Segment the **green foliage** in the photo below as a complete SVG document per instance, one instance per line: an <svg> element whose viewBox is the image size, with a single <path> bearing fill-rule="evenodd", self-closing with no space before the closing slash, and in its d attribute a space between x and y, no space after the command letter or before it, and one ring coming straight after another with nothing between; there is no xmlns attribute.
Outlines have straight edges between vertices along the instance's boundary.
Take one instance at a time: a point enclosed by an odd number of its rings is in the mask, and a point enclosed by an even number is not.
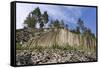
<svg viewBox="0 0 100 68"><path fill-rule="evenodd" d="M21 50L22 49L22 45L18 43L16 43L16 50Z"/></svg>
<svg viewBox="0 0 100 68"><path fill-rule="evenodd" d="M29 14L28 16L24 22L25 25L26 23L28 27L35 28L36 23L39 22L40 24L40 28L43 28L44 24L48 22L48 15L46 10L43 15L42 15L39 7L38 7L36 8L30 13Z"/></svg>
<svg viewBox="0 0 100 68"><path fill-rule="evenodd" d="M94 40L96 40L96 38L94 34L92 32L91 35Z"/></svg>
<svg viewBox="0 0 100 68"><path fill-rule="evenodd" d="M60 26L63 28L64 28L64 21L62 19L61 22Z"/></svg>
<svg viewBox="0 0 100 68"><path fill-rule="evenodd" d="M78 26L76 28L76 33L79 34L80 34L80 30Z"/></svg>
<svg viewBox="0 0 100 68"><path fill-rule="evenodd" d="M83 36L87 36L93 39L96 39L95 35L92 33L90 29L85 27L85 29L83 35Z"/></svg>
<svg viewBox="0 0 100 68"><path fill-rule="evenodd" d="M77 24L79 28L80 32L82 32L83 34L84 28L84 24L83 20L80 19L82 18L79 18Z"/></svg>
<svg viewBox="0 0 100 68"><path fill-rule="evenodd" d="M78 26L77 25L76 29L71 30L71 32L76 34L80 34L80 30Z"/></svg>
<svg viewBox="0 0 100 68"><path fill-rule="evenodd" d="M76 48L67 44L65 45L60 46L56 44L54 45L53 45L49 48L53 49L57 49L64 50L70 50L68 51L72 50L76 50Z"/></svg>
<svg viewBox="0 0 100 68"><path fill-rule="evenodd" d="M84 26L84 24L83 20L80 19L82 18L79 18L77 24L76 30L71 31L78 34L82 33L81 34L84 36L86 36L91 37L95 39L95 35L92 33L90 29Z"/></svg>
<svg viewBox="0 0 100 68"><path fill-rule="evenodd" d="M34 8L36 9L32 11L32 14L38 16L38 18L41 14L41 12L38 6L37 8Z"/></svg>
<svg viewBox="0 0 100 68"><path fill-rule="evenodd" d="M46 10L43 15L44 23L47 23L48 21L48 15Z"/></svg>
<svg viewBox="0 0 100 68"><path fill-rule="evenodd" d="M53 27L58 28L60 27L60 22L57 20L56 19L53 23Z"/></svg>
<svg viewBox="0 0 100 68"><path fill-rule="evenodd" d="M29 15L24 22L24 24L27 24L28 26L29 27L34 28L36 23L36 22L35 18L30 16L30 13Z"/></svg>

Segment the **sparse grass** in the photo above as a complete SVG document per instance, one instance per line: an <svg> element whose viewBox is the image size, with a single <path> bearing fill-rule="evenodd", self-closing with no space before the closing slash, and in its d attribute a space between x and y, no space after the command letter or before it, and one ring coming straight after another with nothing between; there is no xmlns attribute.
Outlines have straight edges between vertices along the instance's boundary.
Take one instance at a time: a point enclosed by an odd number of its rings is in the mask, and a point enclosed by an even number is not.
<svg viewBox="0 0 100 68"><path fill-rule="evenodd" d="M75 50L75 48L69 45L65 45L64 47L64 44L61 48L63 49L61 50Z"/></svg>
<svg viewBox="0 0 100 68"><path fill-rule="evenodd" d="M60 46L56 44L57 45L54 45L48 48L52 49L56 49L65 50L78 50L76 48L69 45L68 44Z"/></svg>
<svg viewBox="0 0 100 68"><path fill-rule="evenodd" d="M94 53L92 52L94 51L87 48L85 47L87 46L79 46L75 45L71 46L67 44L65 45L60 46L56 44L48 47L38 46L39 45L33 46L33 47L29 49L27 46L27 48L23 48L22 45L21 45L18 43L16 43L16 50L30 50L34 51L35 50L39 52L41 52L47 49L49 50L53 50L51 49L55 50L58 49L62 51L64 50L69 51L79 51L90 52Z"/></svg>
<svg viewBox="0 0 100 68"><path fill-rule="evenodd" d="M46 47L36 45L31 48L29 49L33 51L35 50L40 52L44 50L45 48Z"/></svg>
<svg viewBox="0 0 100 68"><path fill-rule="evenodd" d="M27 47L22 47L22 45L21 44L17 42L16 45L16 50L29 50L29 48Z"/></svg>
<svg viewBox="0 0 100 68"><path fill-rule="evenodd" d="M56 44L49 47L51 49L58 49L62 48L58 45Z"/></svg>
<svg viewBox="0 0 100 68"><path fill-rule="evenodd" d="M65 45L60 46L56 44L48 47L40 46L36 45L31 48L30 49L31 50L38 50L39 51L47 49L54 49L67 50L76 50L78 49L74 47L67 44ZM20 47L22 46L18 43L16 43L16 49L19 50L29 50L29 49L28 47L24 48L25 47Z"/></svg>
<svg viewBox="0 0 100 68"><path fill-rule="evenodd" d="M67 44L65 45L60 46L56 44L48 47L40 46L36 45L29 49L27 46L27 48L21 47L22 46L18 43L16 43L16 49L19 50L33 50L42 51L46 49L54 49L67 50L75 50L77 49Z"/></svg>

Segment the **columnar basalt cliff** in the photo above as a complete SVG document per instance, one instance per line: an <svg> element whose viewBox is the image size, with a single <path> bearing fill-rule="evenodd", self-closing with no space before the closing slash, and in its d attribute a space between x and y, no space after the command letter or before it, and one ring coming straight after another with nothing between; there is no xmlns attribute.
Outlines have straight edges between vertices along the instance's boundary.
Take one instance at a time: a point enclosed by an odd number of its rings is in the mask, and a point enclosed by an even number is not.
<svg viewBox="0 0 100 68"><path fill-rule="evenodd" d="M82 14L83 16L76 17L77 13L72 13L72 11L69 15L69 13L65 14L66 10L67 12L67 8L63 7L63 10L66 9L63 15L63 12L58 10L55 12L59 12L62 13L62 17L61 14L54 15L48 11L47 10L43 11L39 9L42 7L37 6L36 8L31 11L30 12L24 21L23 26L24 27L20 29L16 29L16 65L31 65L55 63L73 62L93 61L97 61L97 54L96 50L97 46L96 41L96 32L93 31L97 29L95 27L91 28L89 27L91 26L95 26L95 22L97 21L93 21L93 23L90 16L88 20L87 18L86 20L83 18L85 14L87 15L84 17L88 17L87 13ZM71 13L71 17L70 15ZM94 17L93 19L95 19ZM92 24L90 23L92 22ZM90 21L91 19L91 22Z"/></svg>
<svg viewBox="0 0 100 68"><path fill-rule="evenodd" d="M34 46L38 46L49 47L53 45L64 46L65 46L69 45L74 47L78 46L82 47L80 46L84 46L86 48L92 49L90 48L94 49L96 45L96 40L91 37L87 36L82 36L81 34L77 34L73 33L68 30L63 28L58 28L60 29L53 29L49 31L39 35L40 36L33 37L27 42L22 46L24 47L33 48Z"/></svg>

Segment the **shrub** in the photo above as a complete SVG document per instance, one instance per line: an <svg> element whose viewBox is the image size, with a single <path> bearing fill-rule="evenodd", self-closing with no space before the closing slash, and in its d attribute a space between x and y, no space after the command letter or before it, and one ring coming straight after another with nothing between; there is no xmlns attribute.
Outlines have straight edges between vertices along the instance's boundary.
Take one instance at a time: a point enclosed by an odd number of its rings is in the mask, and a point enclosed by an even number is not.
<svg viewBox="0 0 100 68"><path fill-rule="evenodd" d="M16 48L17 50L21 50L22 46L21 44L17 43L16 44Z"/></svg>

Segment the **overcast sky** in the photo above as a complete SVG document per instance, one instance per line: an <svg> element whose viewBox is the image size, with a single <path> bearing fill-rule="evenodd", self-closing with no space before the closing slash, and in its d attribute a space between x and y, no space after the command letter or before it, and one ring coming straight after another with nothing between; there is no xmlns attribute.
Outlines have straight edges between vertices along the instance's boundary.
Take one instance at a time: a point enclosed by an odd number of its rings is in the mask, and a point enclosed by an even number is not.
<svg viewBox="0 0 100 68"><path fill-rule="evenodd" d="M36 4L22 3L17 3L16 9L17 7L16 12L16 29L20 29L24 27L23 26L24 21L30 12L36 8L37 7L39 7L42 13L45 11L47 11L47 12L49 16L49 20L53 19L54 21L54 19L63 20L65 24L68 24L70 28L75 28L78 18L81 18L83 20L86 27L90 28L93 33L96 34L96 8L90 7L83 7L73 6L69 6L55 5L50 5Z"/></svg>

